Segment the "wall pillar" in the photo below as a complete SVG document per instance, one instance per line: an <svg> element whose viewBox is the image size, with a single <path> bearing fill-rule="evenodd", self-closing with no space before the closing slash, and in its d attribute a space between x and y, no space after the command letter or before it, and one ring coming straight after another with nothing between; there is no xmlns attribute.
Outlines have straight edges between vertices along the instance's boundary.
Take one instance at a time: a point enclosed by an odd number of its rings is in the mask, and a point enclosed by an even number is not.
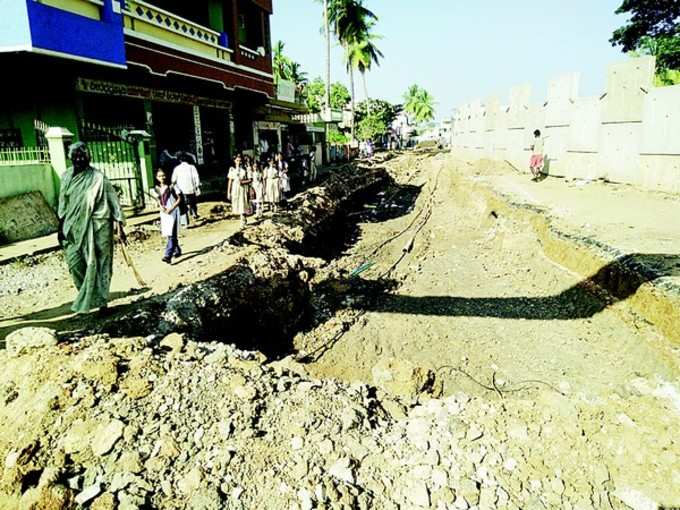
<svg viewBox="0 0 680 510"><path fill-rule="evenodd" d="M68 129L56 127L50 127L45 134L46 139L47 139L51 165L54 171L54 188L57 198L59 195L62 178L69 166L68 157L68 147L73 141L74 136Z"/></svg>
<svg viewBox="0 0 680 510"><path fill-rule="evenodd" d="M50 157L50 161L60 181L63 175L69 167L68 158L68 147L73 141L74 135L68 129L57 127L52 127L47 130L46 136Z"/></svg>
<svg viewBox="0 0 680 510"><path fill-rule="evenodd" d="M153 103L149 100L144 100L143 103L145 122L145 131L149 134L148 149L148 155L151 159L152 163L158 161L158 157L153 117Z"/></svg>
<svg viewBox="0 0 680 510"><path fill-rule="evenodd" d="M241 63L240 50L238 46L240 42L239 37L238 19L239 17L238 0L231 0L232 10L233 15L232 18L232 35L233 43L231 47L234 51L232 57L235 63Z"/></svg>
<svg viewBox="0 0 680 510"><path fill-rule="evenodd" d="M150 190L154 187L154 168L150 148L151 135L147 132L142 130L134 130L129 133L131 141L135 142L140 168L140 172L142 183L142 189L144 193Z"/></svg>

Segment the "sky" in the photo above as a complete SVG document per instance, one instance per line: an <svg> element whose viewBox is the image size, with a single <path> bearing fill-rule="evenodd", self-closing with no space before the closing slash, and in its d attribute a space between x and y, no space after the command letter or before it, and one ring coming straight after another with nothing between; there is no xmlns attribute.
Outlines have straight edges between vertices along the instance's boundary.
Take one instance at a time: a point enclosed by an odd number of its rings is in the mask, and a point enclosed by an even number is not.
<svg viewBox="0 0 680 510"><path fill-rule="evenodd" d="M604 90L607 64L626 59L624 55L608 42L613 30L625 22L625 17L613 14L622 0L364 0L364 4L380 17L375 31L384 38L378 42L385 59L367 77L368 95L399 104L407 87L415 83L427 89L436 97L438 118L450 117L453 108L475 99L499 96L502 104L507 103L509 90L513 85L532 84L534 102L545 100L549 79L567 73L580 71L580 95L598 95ZM324 75L324 44L321 32L322 9L317 0L274 0L274 14L272 20L272 41L282 40L285 44L285 54L300 63L310 78ZM343 65L341 49L335 44L333 50L332 80L350 84ZM363 86L357 79L357 100L364 99Z"/></svg>

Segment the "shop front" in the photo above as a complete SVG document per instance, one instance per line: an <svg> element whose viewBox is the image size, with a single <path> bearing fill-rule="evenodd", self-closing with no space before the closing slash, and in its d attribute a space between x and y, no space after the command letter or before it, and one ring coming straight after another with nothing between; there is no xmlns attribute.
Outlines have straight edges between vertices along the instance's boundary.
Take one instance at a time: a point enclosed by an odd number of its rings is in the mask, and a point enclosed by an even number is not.
<svg viewBox="0 0 680 510"><path fill-rule="evenodd" d="M110 128L125 129L143 129L151 135L150 148L153 161L156 165L159 157L164 151L174 154L180 151L192 153L198 164L209 168L214 166L222 168L232 158L232 125L231 101L192 94L176 90L157 88L118 82L81 78L76 79L76 89L79 94L83 120Z"/></svg>

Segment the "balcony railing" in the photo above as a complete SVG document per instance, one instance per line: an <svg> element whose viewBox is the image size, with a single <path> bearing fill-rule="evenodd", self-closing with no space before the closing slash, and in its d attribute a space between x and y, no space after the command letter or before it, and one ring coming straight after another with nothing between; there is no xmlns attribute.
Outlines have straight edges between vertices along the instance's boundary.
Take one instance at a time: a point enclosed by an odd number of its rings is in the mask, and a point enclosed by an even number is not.
<svg viewBox="0 0 680 510"><path fill-rule="evenodd" d="M243 56L251 60L255 60L265 55L265 51L263 47L261 47L256 50L250 48L243 45L239 45L239 48Z"/></svg>
<svg viewBox="0 0 680 510"><path fill-rule="evenodd" d="M200 56L220 61L230 61L232 50L220 44L220 33L158 7L141 0L126 0L124 9L126 33L152 42Z"/></svg>

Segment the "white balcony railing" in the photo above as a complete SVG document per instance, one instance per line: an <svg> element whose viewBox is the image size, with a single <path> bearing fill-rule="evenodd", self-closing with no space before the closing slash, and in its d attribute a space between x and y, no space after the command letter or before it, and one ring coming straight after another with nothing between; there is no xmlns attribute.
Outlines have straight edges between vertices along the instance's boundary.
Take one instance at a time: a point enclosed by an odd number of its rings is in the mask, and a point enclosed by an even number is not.
<svg viewBox="0 0 680 510"><path fill-rule="evenodd" d="M176 49L222 61L230 61L232 50L220 45L220 33L209 28L141 0L126 0L124 10L126 32L139 37Z"/></svg>
<svg viewBox="0 0 680 510"><path fill-rule="evenodd" d="M259 47L256 51L250 48L243 45L239 45L239 47L243 56L252 60L254 60L265 55L265 51L264 47Z"/></svg>

